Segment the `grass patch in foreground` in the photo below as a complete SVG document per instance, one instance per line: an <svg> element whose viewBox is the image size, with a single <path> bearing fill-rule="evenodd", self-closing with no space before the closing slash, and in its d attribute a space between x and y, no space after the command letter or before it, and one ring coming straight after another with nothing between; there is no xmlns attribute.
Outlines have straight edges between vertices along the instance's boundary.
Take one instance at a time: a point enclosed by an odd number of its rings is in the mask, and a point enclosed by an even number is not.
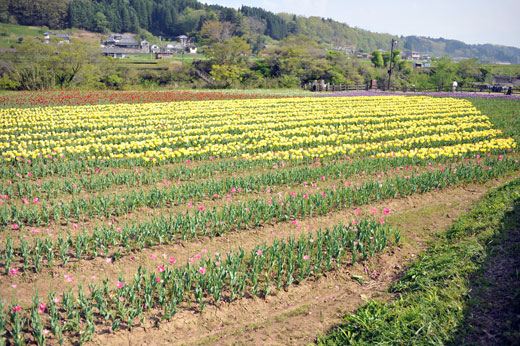
<svg viewBox="0 0 520 346"><path fill-rule="evenodd" d="M519 274L505 272L505 277L495 278L492 286L485 274L493 271L496 263L517 263L519 255L518 247L519 241L518 233L520 221L520 179L516 179L487 194L468 214L461 217L405 272L402 278L391 287L391 291L399 294L396 299L387 303L372 300L354 313L344 317L345 322L318 339L318 345L358 344L365 345L483 344L520 344L520 333L518 312L519 282ZM490 290L503 293L495 301L487 302L490 296ZM480 325L474 322L483 319L497 322ZM484 332L478 328L493 327Z"/></svg>

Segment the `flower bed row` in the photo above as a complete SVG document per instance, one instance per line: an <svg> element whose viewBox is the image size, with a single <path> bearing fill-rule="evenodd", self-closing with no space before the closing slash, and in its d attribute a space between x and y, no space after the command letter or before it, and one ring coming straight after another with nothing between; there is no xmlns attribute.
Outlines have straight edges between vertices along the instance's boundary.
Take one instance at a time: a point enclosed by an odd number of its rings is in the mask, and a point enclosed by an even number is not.
<svg viewBox="0 0 520 346"><path fill-rule="evenodd" d="M309 217L326 214L330 212L385 199L408 196L462 183L477 181L481 182L520 169L518 161L502 158L497 160L489 160L471 165L453 166L447 169L434 170L421 174L389 178L383 181L369 181L353 186L347 185L336 188L325 189L311 194L293 194L283 200L257 199L233 204L209 210L201 206L194 212L184 212L168 217L163 217L147 222L128 224L119 228L103 226L95 229L91 234L82 233L74 235L58 236L57 240L35 238L34 243L30 245L22 236L18 247L14 246L11 238L7 237L5 249L1 253L1 263L6 267L6 274L11 272L14 262L21 263L24 271L33 270L37 272L46 266L53 266L58 258L63 265L73 258L80 259L102 256L109 256L111 249L118 249L111 255L117 260L122 254L122 250L141 249L148 246L173 242L180 239L185 240L200 236L215 236L228 232L256 227L272 222L282 222L302 217Z"/></svg>
<svg viewBox="0 0 520 346"><path fill-rule="evenodd" d="M122 277L118 281L105 279L102 285L90 284L88 295L80 285L77 296L70 291L59 296L52 291L47 299L41 300L36 291L31 306L23 308L14 301L7 309L0 302L0 338L7 337L7 341L18 345L30 340L42 345L50 335L61 344L65 334L68 339L77 337L80 343L88 340L98 328L108 328L113 332L119 328L132 328L139 319L143 324L146 312L156 313L161 319L170 319L184 303L197 303L201 312L207 304L217 305L222 301L232 301L247 294L255 296L265 297L273 290L287 289L291 285L300 283L308 277L318 277L325 272L349 263L354 263L361 258L365 259L384 249L393 237L394 244L399 243L400 233L374 219L364 219L347 225L340 224L328 229L294 238L276 240L269 246L265 244L258 245L247 255L242 249L225 255L215 254L215 258L201 256L199 263L189 262L184 266L172 267L167 264L159 266L152 272L140 267L131 282L125 282Z"/></svg>
<svg viewBox="0 0 520 346"><path fill-rule="evenodd" d="M62 218L67 224L71 217L79 220L86 215L92 216L101 215L110 216L132 211L140 207L155 207L213 198L218 198L223 195L240 192L258 192L286 184L298 184L320 179L346 179L356 174L362 173L368 175L392 170L409 169L413 162L425 166L441 160L418 161L406 158L390 158L366 159L332 162L322 165L320 161L315 161L311 165L273 171L259 175L252 174L241 177L232 177L182 184L178 181L174 184L163 178L177 177L188 169L180 168L159 172L151 171L147 174L137 170L117 175L112 172L105 175L83 178L78 181L67 179L40 181L29 183L22 179L15 180L0 188L0 195L5 208L0 211L0 224L8 225L14 223L21 227L25 224L37 226L47 225L51 220L58 221ZM142 191L138 193L133 191L111 196L98 196L80 195L85 192L99 192L118 184L133 187L156 183L162 180L164 188L154 188L146 192ZM58 197L60 193L67 193L73 196L72 202L54 201L49 200ZM206 166L200 171L196 168L191 172L191 176L210 174ZM15 200L17 196L22 199L24 207L21 211ZM281 166L287 165L282 161Z"/></svg>
<svg viewBox="0 0 520 346"><path fill-rule="evenodd" d="M273 151L284 152L291 160L303 157L316 157L314 149L336 148L332 154L340 152L344 154L376 154L384 150L398 150L469 143L488 140L500 136L500 131L492 129L487 117L482 115L466 100L425 98L383 97L382 98L334 99L303 98L295 99L222 101L102 106L0 110L0 142L1 158L8 163L20 160L51 160L57 157L74 160L80 157L88 159L118 159L133 158L155 162L177 162L187 158L204 159L210 156L225 157L269 155ZM326 150L321 150L322 157L332 155ZM290 156L293 150L304 152L299 155Z"/></svg>

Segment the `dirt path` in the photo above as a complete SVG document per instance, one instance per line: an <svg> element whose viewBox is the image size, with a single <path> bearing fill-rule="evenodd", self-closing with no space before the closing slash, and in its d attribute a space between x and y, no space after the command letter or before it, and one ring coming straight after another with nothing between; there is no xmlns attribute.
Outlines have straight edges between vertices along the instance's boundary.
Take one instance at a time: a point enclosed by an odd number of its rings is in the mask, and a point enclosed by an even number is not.
<svg viewBox="0 0 520 346"><path fill-rule="evenodd" d="M472 185L387 201L365 207L365 209L389 207L392 213L388 221L402 230L403 240L400 246L387 249L381 254L364 263L341 268L318 279L305 281L299 285L269 296L265 299L255 298L243 298L231 303L221 303L218 307L208 306L202 314L182 307L170 322L154 326L152 320L147 323L146 328L138 327L131 331L122 331L112 334L99 332L90 344L99 345L127 345L198 344L242 344L299 345L313 342L317 334L325 331L340 321L339 317L346 312L350 312L370 298L388 298L387 289L396 278L402 268L424 250L431 235L448 227L456 218L469 209L472 203L492 188L511 178L490 181L483 185ZM226 242L247 248L270 235L272 230L268 227L256 231L230 235ZM306 225L331 225L342 219L351 220L349 212L304 221ZM204 244L210 252L222 245L222 239L213 239ZM293 231L284 230L288 233L294 233L294 224ZM198 248L190 245L190 249Z"/></svg>

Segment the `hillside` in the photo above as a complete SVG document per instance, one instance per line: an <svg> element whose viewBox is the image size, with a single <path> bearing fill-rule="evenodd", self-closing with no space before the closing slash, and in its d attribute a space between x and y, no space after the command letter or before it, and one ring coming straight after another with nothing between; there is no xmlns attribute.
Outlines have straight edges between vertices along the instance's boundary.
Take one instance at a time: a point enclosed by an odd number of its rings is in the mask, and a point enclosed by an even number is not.
<svg viewBox="0 0 520 346"><path fill-rule="evenodd" d="M387 34L375 33L332 20L318 17L306 17L285 13L276 14L259 8L244 6L238 10L217 5L207 5L195 0L7 0L0 3L0 22L27 25L46 26L51 29L63 29L78 28L100 33L115 32L131 32L146 37L147 32L170 39L183 34L187 35L195 41L203 40L218 28L217 40L233 36L242 36L253 46L253 52L258 52L266 44L283 39L288 36L304 34L319 43L325 44L332 48L370 52L376 49L388 49L391 38L397 38L400 42L400 50L415 51L432 56L442 56L447 55L458 58L479 58L481 62L492 63L498 62L520 64L520 48L487 44L479 45L470 45L460 41L441 38L437 39L416 36L398 37ZM218 22L221 25L210 25Z"/></svg>
<svg viewBox="0 0 520 346"><path fill-rule="evenodd" d="M498 45L486 44L470 45L460 41L441 38L437 39L414 36L409 36L404 38L404 43L403 48L409 50L428 53L434 56L440 56L447 55L460 58L463 57L467 58L476 57L482 62L508 62L514 64L520 64L520 49L515 47L510 47Z"/></svg>

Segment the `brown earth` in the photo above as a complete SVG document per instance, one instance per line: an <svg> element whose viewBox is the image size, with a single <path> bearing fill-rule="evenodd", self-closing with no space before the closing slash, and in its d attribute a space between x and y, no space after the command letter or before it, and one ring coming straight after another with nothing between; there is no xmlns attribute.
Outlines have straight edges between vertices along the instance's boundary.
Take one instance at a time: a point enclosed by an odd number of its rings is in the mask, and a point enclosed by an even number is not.
<svg viewBox="0 0 520 346"><path fill-rule="evenodd" d="M381 254L364 263L343 267L317 279L304 281L300 284L262 299L257 297L240 299L232 303L222 303L217 306L208 306L202 314L188 307L182 307L172 320L156 326L151 319L141 326L129 331L119 331L113 334L100 331L90 343L97 345L230 344L242 344L297 345L313 343L316 336L338 323L342 314L353 311L369 298L390 299L387 289L396 279L402 268L424 250L432 235L445 229L459 216L470 208L471 204L491 188L499 185L510 178L491 181L483 185L473 185L388 201L383 204L371 205L363 209L389 207L392 213L387 222L402 228L403 242L397 247L388 248ZM230 235L229 244L240 244L245 248L259 241L254 238L270 236L269 229L264 229L256 237L245 233ZM315 219L305 223L322 226L331 225L341 219L348 219L352 216L343 213ZM207 247L210 252L215 251L212 242L220 243L224 239L212 239L201 245Z"/></svg>
<svg viewBox="0 0 520 346"><path fill-rule="evenodd" d="M348 223L357 217L352 208L322 216L296 220L296 224L289 222L270 224L258 228L229 233L213 238L202 237L190 241L158 246L133 251L115 262L108 263L105 258L99 257L92 260L72 260L65 266L56 265L52 268L44 267L40 274L29 273L25 275L6 276L2 273L3 279L0 283L0 297L11 297L15 292L20 304L30 303L32 294L36 288L41 297L46 297L51 291L60 292L76 287L79 282L86 288L89 283L98 282L107 277L115 282L120 275L130 280L139 266L155 269L158 265L168 265L167 258L171 256L177 258L177 265L184 265L190 257L193 257L203 249L207 250L208 254L221 253L241 247L247 252L260 242L269 243L276 238L293 236L312 231L342 223ZM429 206L438 199L448 201L456 207L464 200L470 202L484 193L487 189L474 185L469 193L464 187L452 188L408 197L382 201L361 207L361 215L370 215L371 208L376 208L381 216L381 210L388 207L391 211L388 221L403 230L402 235L404 243L409 238L413 243L424 242L424 230L431 231L437 229L434 218L431 225L425 225L413 215L407 215L418 208L423 212L434 213ZM154 210L148 210L153 215L160 215ZM21 263L13 263L13 267L19 267ZM61 259L55 258L56 263L61 263ZM450 208L446 208L446 214L450 213ZM73 277L70 282L66 276Z"/></svg>
<svg viewBox="0 0 520 346"><path fill-rule="evenodd" d="M309 193L316 193L323 189L343 186L345 179L328 179L324 181L309 182L301 184L287 185L274 185L264 191L238 192L234 194L222 195L215 198L206 198L201 200L193 199L183 204L175 204L160 206L156 208L142 207L119 216L113 216L95 215L90 218L84 214L79 221L72 217L66 225L64 221L53 221L44 227L27 226L20 232L24 238L29 241L35 238L39 238L43 240L48 237L66 236L69 231L73 237L79 234L91 234L95 227L99 227L103 225L112 225L116 228L123 227L127 223L148 221L161 215L177 214L186 211L196 211L198 206L202 205L209 209L214 207L218 208L236 202L244 202L257 199L270 199L274 201L285 198L292 192L300 194ZM427 172L425 168L414 167L410 169L396 169L386 173L362 174L351 175L347 179L352 187L367 181L377 180L382 181L390 178ZM120 187L118 193L123 194L132 191L132 188ZM5 240L8 234L13 235L13 231L9 230L5 233L0 234L0 240ZM13 244L16 248L20 243L18 236L13 238ZM70 195L61 200L70 202ZM13 262L13 266L19 266L22 264ZM188 203L192 203L193 207L187 207ZM159 190L168 188L158 186ZM147 189L140 188L140 190L146 191ZM35 229L38 233L32 233ZM14 231L17 235L20 231ZM448 164L442 166L447 168ZM19 203L21 208L24 205Z"/></svg>

